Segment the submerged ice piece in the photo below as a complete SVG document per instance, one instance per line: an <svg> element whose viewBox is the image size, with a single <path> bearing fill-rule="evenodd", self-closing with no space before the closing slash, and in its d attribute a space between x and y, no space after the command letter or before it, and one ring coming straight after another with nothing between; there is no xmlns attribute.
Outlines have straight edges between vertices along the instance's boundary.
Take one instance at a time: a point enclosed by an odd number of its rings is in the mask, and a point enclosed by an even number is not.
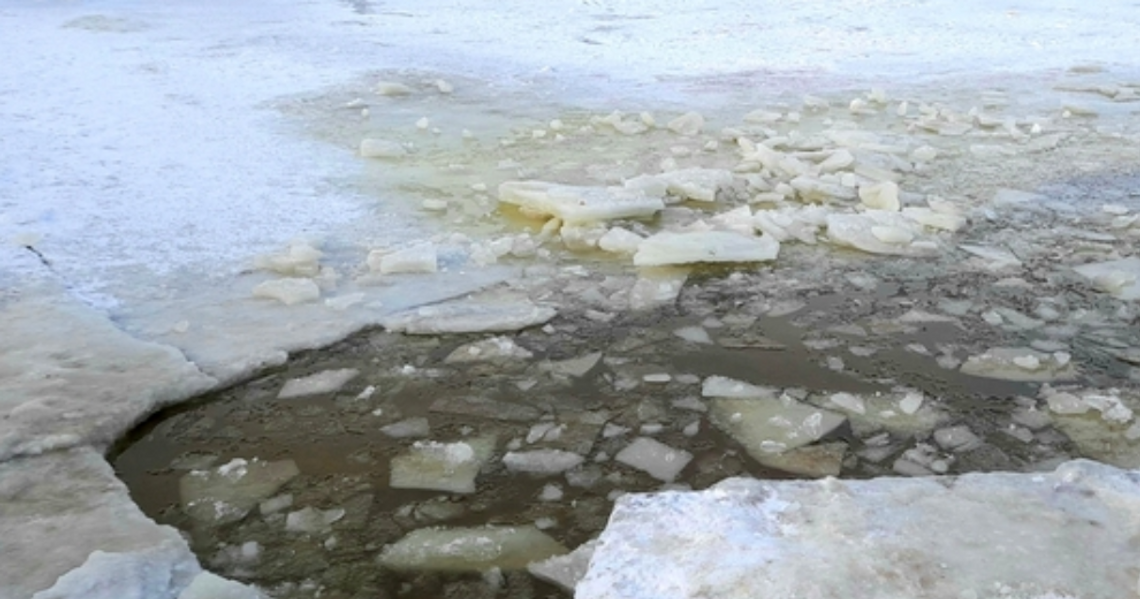
<svg viewBox="0 0 1140 599"><path fill-rule="evenodd" d="M863 481L769 481L739 478L726 480L705 491L625 495L619 499L590 562L590 569L576 587L576 599L740 599L760 597L811 597L816 599L881 598L1046 598L1117 599L1137 596L1136 564L1140 562L1140 481L1135 474L1085 460L1063 464L1053 473L990 473L938 478L880 478Z"/></svg>
<svg viewBox="0 0 1140 599"><path fill-rule="evenodd" d="M980 377L1016 381L1048 381L1074 379L1077 373L1071 362L1069 354L1060 351L1050 354L1023 347L1008 348L1004 347L990 348L983 354L969 357L960 369L962 373Z"/></svg>
<svg viewBox="0 0 1140 599"><path fill-rule="evenodd" d="M431 441L416 442L408 452L391 460L390 483L391 488L436 490L457 493L474 493L475 481L480 469L489 458L494 449L495 442L493 438L481 438L468 441L442 443Z"/></svg>
<svg viewBox="0 0 1140 599"><path fill-rule="evenodd" d="M190 517L199 522L211 525L217 525L240 520L261 501L273 495L300 473L293 460L285 460L269 462L254 458L250 460L235 459L222 466L209 470L195 470L183 475L179 482L179 489L182 508Z"/></svg>
<svg viewBox="0 0 1140 599"><path fill-rule="evenodd" d="M634 264L638 266L660 266L674 264L751 262L776 260L781 245L775 239L766 235L754 237L724 231L700 231L682 233L662 232L645 239L640 245L634 257Z"/></svg>
<svg viewBox="0 0 1140 599"><path fill-rule="evenodd" d="M517 570L524 568L529 564L567 553L566 548L533 526L486 526L466 528L427 528L413 531L395 543L385 546L378 560L382 566L399 570L467 571L479 572L494 568Z"/></svg>
<svg viewBox="0 0 1140 599"><path fill-rule="evenodd" d="M507 181L499 185L499 202L517 206L523 211L539 215L547 215L558 218L568 224L578 224L624 218L642 218L651 217L665 207L661 198L647 196L643 191L614 187L607 188L597 187L572 186L540 181Z"/></svg>
<svg viewBox="0 0 1140 599"><path fill-rule="evenodd" d="M777 466L768 462L768 457L815 442L844 423L845 417L837 413L817 408L786 398L717 398L710 401L711 408L710 417L713 424L744 446L749 455L762 464Z"/></svg>

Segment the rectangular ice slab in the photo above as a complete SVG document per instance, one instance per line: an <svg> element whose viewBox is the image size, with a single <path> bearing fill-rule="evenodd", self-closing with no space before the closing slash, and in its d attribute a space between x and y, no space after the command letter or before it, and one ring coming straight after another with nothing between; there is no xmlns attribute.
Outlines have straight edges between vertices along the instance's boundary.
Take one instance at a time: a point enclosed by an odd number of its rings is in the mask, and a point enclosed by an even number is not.
<svg viewBox="0 0 1140 599"><path fill-rule="evenodd" d="M660 198L647 196L639 190L633 190L616 187L611 188L571 186L539 181L507 181L499 185L499 202L517 206L522 210L539 215L547 215L562 219L564 223L573 224L593 222L624 218L649 218L664 208L664 203Z"/></svg>
<svg viewBox="0 0 1140 599"><path fill-rule="evenodd" d="M1068 462L1050 474L972 474L955 477L911 479L885 478L863 481L822 480L817 482L729 479L705 491L625 495L618 500L585 576L576 588L576 599L738 599L807 597L815 599L943 599L1015 597L1021 599L1122 599L1137 596L1137 567L1140 549L1133 541L1140 532L1140 475L1087 461Z"/></svg>
<svg viewBox="0 0 1140 599"><path fill-rule="evenodd" d="M706 262L747 262L776 260L781 245L773 238L768 236L752 237L724 231L701 231L684 233L662 232L646 239L640 244L634 258L634 264L638 266L659 266L675 264L688 264Z"/></svg>
<svg viewBox="0 0 1140 599"><path fill-rule="evenodd" d="M396 542L385 547L377 561L388 568L403 570L470 571L477 572L495 568L514 570L525 568L528 564L566 553L566 548L533 526L487 526L467 528L432 528L415 530Z"/></svg>

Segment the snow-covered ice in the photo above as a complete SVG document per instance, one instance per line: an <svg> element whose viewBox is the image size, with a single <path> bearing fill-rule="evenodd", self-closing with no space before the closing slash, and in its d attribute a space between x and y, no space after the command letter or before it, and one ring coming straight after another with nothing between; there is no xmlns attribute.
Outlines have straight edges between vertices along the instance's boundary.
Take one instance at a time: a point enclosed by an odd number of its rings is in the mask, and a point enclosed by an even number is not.
<svg viewBox="0 0 1140 599"><path fill-rule="evenodd" d="M1140 483L1134 473L1086 461L1075 461L1046 474L967 474L960 477L811 482L728 479L705 491L625 495L619 499L575 595L580 599L673 599L711 597L726 599L756 597L759 588L765 596L833 598L866 597L1073 597L1111 599L1134 596L1138 590L1134 566L1140 551L1130 540L1137 534Z"/></svg>

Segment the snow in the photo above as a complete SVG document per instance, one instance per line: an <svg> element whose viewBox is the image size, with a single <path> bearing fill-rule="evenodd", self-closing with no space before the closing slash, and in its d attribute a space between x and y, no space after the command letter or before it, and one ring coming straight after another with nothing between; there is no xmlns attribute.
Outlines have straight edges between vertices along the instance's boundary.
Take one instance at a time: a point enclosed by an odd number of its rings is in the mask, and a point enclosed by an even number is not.
<svg viewBox="0 0 1140 599"><path fill-rule="evenodd" d="M808 596L823 599L854 597L976 597L1009 596L1037 599L1076 596L1088 599L1105 599L1135 596L1137 586L1132 566L1140 556L1130 540L1138 533L1140 484L1133 473L1086 461L1067 462L1050 474L975 474L937 479L883 478L865 481L824 480L819 482L728 479L705 491L625 495L619 499L575 595L578 599L673 599L707 597L730 599L756 596L756 588L776 597ZM1074 546L1083 547L1078 559L1071 550Z"/></svg>
<svg viewBox="0 0 1140 599"><path fill-rule="evenodd" d="M538 106L613 108L630 103L668 112L670 124L695 147L720 126L724 110L790 92L798 96L886 81L990 84L996 73L1004 87L1038 86L1041 75L1081 64L1120 66L1139 18L1131 7L1073 2L1011 7L982 0L913 5L871 0L852 8L820 0L756 7L741 0L704 0L666 9L648 0L565 3L557 7L512 0L454 10L397 0L377 10L366 3L265 1L210 5L179 0L154 6L131 2L0 4L0 48L21 60L0 61L0 91L6 114L0 126L0 399L0 467L43 471L41 486L76 484L82 520L102 513L82 502L102 495L107 472L48 467L75 446L101 464L96 454L138 421L161 407L283 362L290 352L322 346L397 313L465 294L515 276L514 268L479 268L471 262L379 286L353 280L370 247L410 247L435 233L419 221L419 203L380 191L366 179L391 177L394 167L420 155L416 145L435 130L471 141L486 133L486 124L448 117L475 89L489 88L514 127ZM5 511L0 518L5 537L46 544L0 556L0 576L21 599L59 582L51 597L176 597L190 577L168 575L186 550L120 552L113 532L79 526L65 541ZM406 119L407 136L376 137L364 126L399 102L427 98L452 103ZM503 327L550 320L553 309L435 314L459 333L488 318ZM634 309L673 302L686 277L646 273L629 294ZM334 96L350 86L355 100L335 102L339 114L363 119L349 126L309 99L318 93ZM1131 270L1117 268L1092 283L1109 293L1127 292ZM362 160L369 138L383 141L399 159ZM820 223L795 221L781 229L808 244ZM898 230L861 231L888 247L905 247ZM934 120L919 123L943 133L966 133L972 124ZM617 235L604 245L632 254L637 239ZM640 131L658 126L649 113L622 120ZM884 110L875 96L856 104L857 111ZM916 148L914 158L929 161L941 152ZM405 326L431 328L404 312ZM911 219L932 227L935 216L928 213ZM1047 135L1032 141L1043 148L1058 143ZM676 194L710 196L708 186ZM26 555L45 561L42 568L27 567ZM1114 89L1111 97L1126 101L1129 90ZM703 117L674 115L700 107ZM1070 101L1069 114L1090 114ZM1002 205L1033 205L1016 197Z"/></svg>

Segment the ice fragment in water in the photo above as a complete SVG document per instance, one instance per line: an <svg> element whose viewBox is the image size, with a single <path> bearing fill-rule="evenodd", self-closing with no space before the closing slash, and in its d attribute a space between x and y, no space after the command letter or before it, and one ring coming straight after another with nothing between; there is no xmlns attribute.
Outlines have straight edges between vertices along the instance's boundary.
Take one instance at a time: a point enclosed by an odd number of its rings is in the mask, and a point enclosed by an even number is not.
<svg viewBox="0 0 1140 599"><path fill-rule="evenodd" d="M618 253L624 253L631 254L635 253L643 238L639 235L621 227L614 227L605 233L598 241L598 247L604 251Z"/></svg>
<svg viewBox="0 0 1140 599"><path fill-rule="evenodd" d="M298 241L292 243L287 251L280 254L272 254L258 257L254 262L254 266L259 269L272 271L282 275L294 277L314 277L320 272L319 261L323 253L305 241Z"/></svg>
<svg viewBox="0 0 1140 599"><path fill-rule="evenodd" d="M703 381L702 388L702 396L713 398L774 398L777 390L769 387L763 387L721 376L710 376Z"/></svg>
<svg viewBox="0 0 1140 599"><path fill-rule="evenodd" d="M457 348L446 357L444 362L450 364L459 364L479 362L491 362L498 363L527 360L533 357L533 353L517 344L512 338L499 336L466 344Z"/></svg>
<svg viewBox="0 0 1140 599"><path fill-rule="evenodd" d="M483 464L489 457L494 447L494 438L482 438L468 442L443 443L431 441L417 441L405 454L392 458L389 484L392 488L437 490L458 493L473 493L475 489L475 480Z"/></svg>
<svg viewBox="0 0 1140 599"><path fill-rule="evenodd" d="M832 394L830 398L831 403L847 411L863 415L866 411L864 400L858 396L848 393L843 392Z"/></svg>
<svg viewBox="0 0 1140 599"><path fill-rule="evenodd" d="M574 453L560 450L546 449L521 452L509 452L503 456L503 464L512 472L521 472L534 475L551 475L566 471L579 465L585 460L582 456Z"/></svg>
<svg viewBox="0 0 1140 599"><path fill-rule="evenodd" d="M406 438L425 437L430 434L430 428L429 421L423 417L415 417L399 421L385 426L380 429L383 434L393 438Z"/></svg>
<svg viewBox="0 0 1140 599"><path fill-rule="evenodd" d="M250 460L236 459L215 469L190 471L179 479L179 490L182 509L193 519L206 525L217 525L239 521L261 501L273 495L284 485L300 473L296 465L292 460L268 462L254 458Z"/></svg>
<svg viewBox="0 0 1140 599"><path fill-rule="evenodd" d="M589 567L591 558L597 546L597 540L590 540L568 554L549 558L543 561L533 562L527 566L527 570L534 576L557 585L572 593L576 585L585 575Z"/></svg>
<svg viewBox="0 0 1140 599"><path fill-rule="evenodd" d="M764 398L760 399L718 398L711 401L710 417L714 425L743 445L751 457L763 463L767 454L779 453L814 442L841 425L846 419L837 413L812 407L789 399Z"/></svg>
<svg viewBox="0 0 1140 599"><path fill-rule="evenodd" d="M1076 372L1068 362L1062 365L1051 355L1028 348L999 348L990 349L980 355L970 357L961 367L961 372L975 376L1016 381L1047 381L1059 379L1070 379L1076 377Z"/></svg>
<svg viewBox="0 0 1140 599"><path fill-rule="evenodd" d="M308 507L289 513L286 518L285 527L287 532L316 534L328 531L332 524L340 520L345 514L343 507L326 510L319 510L312 507Z"/></svg>
<svg viewBox="0 0 1140 599"><path fill-rule="evenodd" d="M937 249L914 243L900 243L901 239L908 233L915 237L918 232L911 221L898 213L879 210L874 210L859 214L829 214L826 220L828 236L833 243L856 248L869 253L893 255L933 255ZM879 236L883 236L896 243L885 243Z"/></svg>
<svg viewBox="0 0 1140 599"><path fill-rule="evenodd" d="M681 327L673 331L674 335L689 342L701 344L713 344L713 341L706 330L702 327L698 326Z"/></svg>
<svg viewBox="0 0 1140 599"><path fill-rule="evenodd" d="M339 391L342 387L359 374L357 369L335 369L320 372L307 376L288 380L277 395L277 399L285 399L329 393Z"/></svg>
<svg viewBox="0 0 1140 599"><path fill-rule="evenodd" d="M892 211L896 212L900 210L901 206L899 199L899 189L897 184L891 181L883 181L875 184L862 186L859 190L858 194L863 205L870 209L874 209Z"/></svg>
<svg viewBox="0 0 1140 599"><path fill-rule="evenodd" d="M202 571L196 576L187 587L182 590L176 599L263 599L264 595L257 589L221 577L206 571Z"/></svg>
<svg viewBox="0 0 1140 599"><path fill-rule="evenodd" d="M634 264L638 266L654 266L698 263L771 261L777 258L780 247L779 242L769 236L751 237L733 233L718 231L704 231L683 233L667 232L659 233L642 241L634 258Z"/></svg>
<svg viewBox="0 0 1140 599"><path fill-rule="evenodd" d="M704 202L715 202L718 190L729 185L734 181L731 171L714 169L696 168L667 171L654 177L664 183L668 194L684 200L690 200Z"/></svg>
<svg viewBox="0 0 1140 599"><path fill-rule="evenodd" d="M563 546L533 526L487 526L468 528L432 528L415 530L395 543L386 546L377 560L382 566L398 570L460 571L482 572L492 568L507 570L521 570L531 563L541 561L567 552Z"/></svg>
<svg viewBox="0 0 1140 599"><path fill-rule="evenodd" d="M686 451L670 447L653 439L645 437L639 437L624 448L614 457L617 461L647 473L651 476L664 482L672 482L676 477L692 459L693 455Z"/></svg>
<svg viewBox="0 0 1140 599"><path fill-rule="evenodd" d="M320 296L320 289L315 282L307 278L283 278L263 282L254 287L252 294L255 298L275 299L287 305L316 301Z"/></svg>
<svg viewBox="0 0 1140 599"><path fill-rule="evenodd" d="M382 96L400 96L409 95L414 92L410 87L399 82L385 81L379 81L375 87L375 93Z"/></svg>
<svg viewBox="0 0 1140 599"><path fill-rule="evenodd" d="M1127 301L1140 299L1140 257L1133 257L1084 265L1073 268L1077 273L1093 282L1097 288L1119 299Z"/></svg>

